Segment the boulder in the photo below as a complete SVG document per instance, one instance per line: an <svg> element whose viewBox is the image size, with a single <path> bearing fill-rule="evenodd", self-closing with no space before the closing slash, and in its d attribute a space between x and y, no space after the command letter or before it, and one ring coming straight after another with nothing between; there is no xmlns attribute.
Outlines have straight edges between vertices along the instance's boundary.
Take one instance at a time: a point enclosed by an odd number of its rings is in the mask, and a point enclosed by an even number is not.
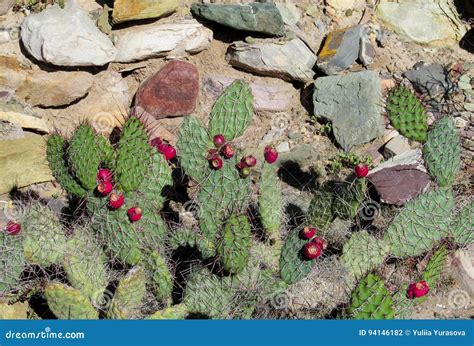
<svg viewBox="0 0 474 346"><path fill-rule="evenodd" d="M192 18L191 20L182 20L177 22L165 24L155 24L127 29L115 35L116 39L117 54L115 60L118 62L132 62L155 57L166 56L176 58L199 52L209 47L213 37L213 32Z"/></svg>
<svg viewBox="0 0 474 346"><path fill-rule="evenodd" d="M421 93L425 93L430 95L434 95L442 93L446 93L452 89L454 85L453 84L449 77L449 71L440 64L429 64L419 63L414 66L414 68L404 73L404 75L413 85L416 90Z"/></svg>
<svg viewBox="0 0 474 346"><path fill-rule="evenodd" d="M57 4L39 13L28 15L21 25L21 37L24 47L35 59L47 63L60 66L102 66L114 60L116 53L115 47L107 36L100 31L88 14L71 2L65 9L61 9Z"/></svg>
<svg viewBox="0 0 474 346"><path fill-rule="evenodd" d="M191 10L194 15L204 18L235 29L240 30L265 33L271 35L283 35L284 23L279 10L274 4L268 3L256 3L233 5L209 4L202 4L196 3L191 6Z"/></svg>
<svg viewBox="0 0 474 346"><path fill-rule="evenodd" d="M135 109L138 114L146 113L157 119L168 117L176 117L190 114L195 110L199 91L199 74L197 69L193 64L177 60L168 63L159 71L150 77L140 85L135 101Z"/></svg>
<svg viewBox="0 0 474 346"><path fill-rule="evenodd" d="M178 7L178 0L162 0L158 1L154 0L114 0L114 6L112 15L114 23L120 23L135 20L161 17L173 13Z"/></svg>
<svg viewBox="0 0 474 346"><path fill-rule="evenodd" d="M344 150L348 151L355 146L366 143L384 134L384 123L381 115L382 111L381 102L381 84L377 73L373 71L363 71L341 76L333 76L317 78L315 82L315 88L313 96L314 110L314 115L319 118L324 118L331 121L335 138Z"/></svg>
<svg viewBox="0 0 474 346"><path fill-rule="evenodd" d="M233 43L229 48L227 59L231 65L248 71L263 75L276 77L292 81L308 82L313 80L314 76L313 68L316 62L316 56L306 45L301 39L296 38L289 41L283 42L279 42L257 41L253 43L248 43L240 41Z"/></svg>

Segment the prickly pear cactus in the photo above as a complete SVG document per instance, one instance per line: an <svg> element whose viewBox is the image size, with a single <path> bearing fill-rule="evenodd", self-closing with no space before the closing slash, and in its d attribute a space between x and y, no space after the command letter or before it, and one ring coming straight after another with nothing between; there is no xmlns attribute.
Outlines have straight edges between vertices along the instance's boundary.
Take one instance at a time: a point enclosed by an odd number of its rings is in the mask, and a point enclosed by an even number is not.
<svg viewBox="0 0 474 346"><path fill-rule="evenodd" d="M152 288L155 295L163 304L167 306L171 305L172 301L173 283L173 278L171 273L167 262L165 258L155 251L150 253L144 258L145 262L145 270L148 281Z"/></svg>
<svg viewBox="0 0 474 346"><path fill-rule="evenodd" d="M344 183L337 187L335 191L333 203L332 208L333 209L332 213L337 217L344 220L350 220L354 218L357 214L359 210L361 204L365 197L365 193L367 188L367 184L366 179L357 179L350 183Z"/></svg>
<svg viewBox="0 0 474 346"><path fill-rule="evenodd" d="M354 274L358 280L372 270L380 266L383 262L385 258L389 253L389 247L382 238L382 240L377 239L369 234L366 230L364 230L353 234L349 241L344 244L343 248L343 252L341 257L341 261L348 270L350 272Z"/></svg>
<svg viewBox="0 0 474 346"><path fill-rule="evenodd" d="M209 164L207 158L208 152L213 146L212 140L209 135L207 130L199 119L190 116L185 118L179 132L178 136L177 149L181 164L184 169L186 174L196 181L200 182L204 180L209 173Z"/></svg>
<svg viewBox="0 0 474 346"><path fill-rule="evenodd" d="M387 103L387 109L390 120L393 125L401 134L410 139L422 142L426 141L427 132L428 128L426 112L422 104L411 91L401 84L390 91Z"/></svg>
<svg viewBox="0 0 474 346"><path fill-rule="evenodd" d="M185 319L188 314L188 310L187 307L183 304L178 304L171 307L161 310L158 311L148 317L148 319L153 320L178 320Z"/></svg>
<svg viewBox="0 0 474 346"><path fill-rule="evenodd" d="M41 266L46 267L52 264L60 264L64 255L66 239L62 226L58 218L51 209L39 203L35 203L25 210L25 214L21 220L23 237L23 245L25 258L28 262L38 264Z"/></svg>
<svg viewBox="0 0 474 346"><path fill-rule="evenodd" d="M399 214L393 220L386 232L384 237L386 241L390 246L393 255L401 257L417 256L431 249L440 239L446 235L449 229L451 214L454 204L454 198L451 190L443 189L436 189L422 195L406 204Z"/></svg>
<svg viewBox="0 0 474 346"><path fill-rule="evenodd" d="M222 261L224 269L230 273L237 274L243 271L247 264L250 255L251 237L251 228L246 216L241 215L239 216L232 216L225 225L218 249L218 253Z"/></svg>
<svg viewBox="0 0 474 346"><path fill-rule="evenodd" d="M426 165L429 171L434 177L440 186L450 186L453 184L460 167L460 138L453 120L449 117L444 117L435 124L428 134L427 140L423 147L423 157Z"/></svg>
<svg viewBox="0 0 474 346"><path fill-rule="evenodd" d="M302 252L303 247L308 241L300 237L300 229L296 229L291 232L282 248L280 260L280 275L285 282L289 284L293 284L301 280L306 277L317 262L316 260L309 261L304 258Z"/></svg>
<svg viewBox="0 0 474 346"><path fill-rule="evenodd" d="M434 289L435 286L439 280L442 273L443 269L446 264L447 256L448 252L445 246L440 247L431 257L424 271L423 276L423 280L425 280L430 288L430 289Z"/></svg>
<svg viewBox="0 0 474 346"><path fill-rule="evenodd" d="M138 189L144 178L146 173L150 167L152 153L152 149L148 142L148 137L144 125L135 117L130 117L124 125L118 146L114 177L115 177L121 189L125 192L130 192Z"/></svg>
<svg viewBox="0 0 474 346"><path fill-rule="evenodd" d="M121 279L111 302L107 315L107 319L132 319L137 317L140 312L140 309L142 305L142 300L145 294L146 288L145 270L140 267L134 267L129 271L125 277Z"/></svg>
<svg viewBox="0 0 474 346"><path fill-rule="evenodd" d="M108 139L103 136L97 136L96 140L98 148L99 148L101 160L105 167L112 169L115 167L115 156L116 154L113 148Z"/></svg>
<svg viewBox="0 0 474 346"><path fill-rule="evenodd" d="M456 216L453 223L450 228L450 234L454 237L454 242L461 245L466 246L474 242L474 202L471 202L462 208L460 212Z"/></svg>
<svg viewBox="0 0 474 346"><path fill-rule="evenodd" d="M67 162L65 158L66 155L65 150L67 143L60 135L54 134L48 138L47 145L47 157L51 171L54 177L67 192L75 196L84 197L87 192L75 179L70 173Z"/></svg>
<svg viewBox="0 0 474 346"><path fill-rule="evenodd" d="M93 301L97 301L98 297L102 296L108 284L108 277L106 271L106 265L107 259L102 249L97 243L97 239L88 233L87 229L83 228L76 228L73 237L68 240L65 247L65 253L62 262L68 280L74 288L79 289L83 295Z"/></svg>
<svg viewBox="0 0 474 346"><path fill-rule="evenodd" d="M98 319L98 313L87 298L82 295L80 291L61 283L52 282L46 285L44 293L50 309L58 319Z"/></svg>
<svg viewBox="0 0 474 346"><path fill-rule="evenodd" d="M333 213L333 204L334 196L332 192L325 190L321 191L316 191L311 201L306 217L307 221L306 223L314 225L322 229L326 228L333 221L335 217Z"/></svg>
<svg viewBox="0 0 474 346"><path fill-rule="evenodd" d="M0 232L0 295L7 293L10 290L16 287L26 262L23 251L22 240L21 234L17 235L9 235L5 232Z"/></svg>
<svg viewBox="0 0 474 346"><path fill-rule="evenodd" d="M357 319L392 319L394 316L393 301L388 290L385 287L382 279L373 274L369 274L365 279L361 281L356 289L352 292L351 305L349 311L352 318Z"/></svg>
<svg viewBox="0 0 474 346"><path fill-rule="evenodd" d="M210 114L209 133L213 136L217 134L222 134L228 142L242 135L251 122L253 115L253 97L252 92L247 82L241 80L237 80L225 89L223 93L218 99L214 105Z"/></svg>
<svg viewBox="0 0 474 346"><path fill-rule="evenodd" d="M146 173L145 179L140 186L140 192L143 196L143 199L147 201L144 203L151 209L158 211L162 209L166 200L165 191L165 187L173 187L173 180L171 174L171 170L163 155L157 152L153 154L151 167Z"/></svg>
<svg viewBox="0 0 474 346"><path fill-rule="evenodd" d="M225 164L221 170L211 172L207 180L202 183L201 188L198 194L200 227L202 233L207 240L211 242L215 242L218 232L227 218L234 214L242 213L247 207L250 194L250 185L248 179L242 179L235 167L236 162L234 160Z"/></svg>
<svg viewBox="0 0 474 346"><path fill-rule="evenodd" d="M186 287L186 292L184 302L191 314L205 315L211 318L224 318L230 315L233 292L229 289L231 285L229 277L220 278L212 274L206 269L201 269L192 273L189 278Z"/></svg>
<svg viewBox="0 0 474 346"><path fill-rule="evenodd" d="M200 251L203 258L208 258L214 256L216 251L216 248L214 243L207 240L205 237L194 230L188 229L177 229L171 236L169 240L169 244L172 249L177 249L182 246L183 247L187 246L196 248Z"/></svg>
<svg viewBox="0 0 474 346"><path fill-rule="evenodd" d="M86 124L82 124L76 129L69 142L68 153L70 169L71 169L84 188L88 190L93 190L97 185L96 180L97 170L101 161L101 153L97 145L97 138L91 126Z"/></svg>
<svg viewBox="0 0 474 346"><path fill-rule="evenodd" d="M283 199L280 182L277 175L277 169L273 166L269 164L264 164L262 168L259 184L259 196L258 200L259 204L259 212L262 224L268 236L271 243L281 243L280 231L283 215Z"/></svg>

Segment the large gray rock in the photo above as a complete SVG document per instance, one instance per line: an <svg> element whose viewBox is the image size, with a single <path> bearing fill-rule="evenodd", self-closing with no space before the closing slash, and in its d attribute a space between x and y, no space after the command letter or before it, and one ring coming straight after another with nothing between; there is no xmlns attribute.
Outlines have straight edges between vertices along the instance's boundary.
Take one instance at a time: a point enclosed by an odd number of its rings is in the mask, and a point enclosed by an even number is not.
<svg viewBox="0 0 474 346"><path fill-rule="evenodd" d="M373 71L364 71L342 76L337 76L323 77L316 79L313 97L315 116L331 120L335 138L344 150L348 151L353 147L360 144L366 143L380 136L384 133L384 124L381 115L382 111L381 102L381 84L377 73Z"/></svg>
<svg viewBox="0 0 474 346"><path fill-rule="evenodd" d="M229 27L240 30L260 32L272 35L283 35L284 23L279 10L274 4L266 3L250 3L252 4L235 5L201 4L193 4L191 8L192 13L196 15Z"/></svg>
<svg viewBox="0 0 474 346"><path fill-rule="evenodd" d="M195 20L191 19L177 22L158 25L154 24L146 26L139 26L131 29L127 29L115 35L116 39L117 54L115 60L118 62L130 62L142 60L154 57L167 56L176 58L199 52L209 47L213 37L213 32Z"/></svg>
<svg viewBox="0 0 474 346"><path fill-rule="evenodd" d="M436 47L447 47L457 45L459 41L466 31L464 26L459 19L455 9L450 0L400 0L396 2L389 0L381 0L377 8L376 14L378 18L394 31L407 39L418 43Z"/></svg>
<svg viewBox="0 0 474 346"><path fill-rule="evenodd" d="M312 70L316 62L316 56L306 45L302 40L296 38L289 41L283 42L277 42L257 41L253 43L248 43L240 41L233 44L229 47L229 51L227 55L227 59L231 65L252 72L264 75L276 77L288 80L292 80L304 82L312 81L314 77L314 71Z"/></svg>
<svg viewBox="0 0 474 346"><path fill-rule="evenodd" d="M37 60L60 66L102 66L114 60L116 54L116 50L109 38L98 29L90 17L81 8L77 8L73 2L63 9L55 5L37 14L29 15L23 22L21 26L21 38L24 45L28 52Z"/></svg>

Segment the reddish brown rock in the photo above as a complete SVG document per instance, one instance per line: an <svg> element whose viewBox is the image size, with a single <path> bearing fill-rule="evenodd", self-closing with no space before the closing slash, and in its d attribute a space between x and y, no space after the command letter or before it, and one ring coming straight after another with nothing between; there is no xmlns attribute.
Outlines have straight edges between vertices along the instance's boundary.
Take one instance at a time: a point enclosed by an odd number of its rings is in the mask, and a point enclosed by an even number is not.
<svg viewBox="0 0 474 346"><path fill-rule="evenodd" d="M137 112L147 113L157 119L187 115L195 111L199 89L199 74L197 68L192 64L178 60L174 60L165 65L161 70L147 79L140 87L136 95L135 106Z"/></svg>

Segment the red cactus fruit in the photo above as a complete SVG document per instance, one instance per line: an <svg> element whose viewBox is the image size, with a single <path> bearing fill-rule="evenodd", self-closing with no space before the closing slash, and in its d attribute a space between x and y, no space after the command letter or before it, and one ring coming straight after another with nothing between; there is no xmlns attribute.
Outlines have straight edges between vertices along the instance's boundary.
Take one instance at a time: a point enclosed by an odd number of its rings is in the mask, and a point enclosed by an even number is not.
<svg viewBox="0 0 474 346"><path fill-rule="evenodd" d="M235 153L234 149L231 144L226 144L222 147L221 152L221 153L224 157L228 159L233 157Z"/></svg>
<svg viewBox="0 0 474 346"><path fill-rule="evenodd" d="M100 182L111 182L112 180L112 174L110 170L106 169L99 169L97 175L97 181Z"/></svg>
<svg viewBox="0 0 474 346"><path fill-rule="evenodd" d="M154 138L154 139L150 141L150 145L155 148L158 149L159 149L159 147L163 142L161 138L159 137L158 137Z"/></svg>
<svg viewBox="0 0 474 346"><path fill-rule="evenodd" d="M166 160L170 160L176 157L176 150L172 145L166 144L162 144L160 147L159 151L163 154Z"/></svg>
<svg viewBox="0 0 474 346"><path fill-rule="evenodd" d="M11 235L15 235L19 233L21 230L21 225L18 223L14 221L9 221L7 224L6 230L7 234Z"/></svg>
<svg viewBox="0 0 474 346"><path fill-rule="evenodd" d="M365 164L359 164L355 166L355 173L358 178L363 178L367 176L369 171L369 169L367 165Z"/></svg>
<svg viewBox="0 0 474 346"><path fill-rule="evenodd" d="M321 252L321 248L319 245L319 244L313 242L309 242L304 245L304 253L305 257L309 260L311 260L315 259L320 256Z"/></svg>
<svg viewBox="0 0 474 346"><path fill-rule="evenodd" d="M213 141L214 145L218 148L225 144L225 138L222 134L218 134L214 136Z"/></svg>
<svg viewBox="0 0 474 346"><path fill-rule="evenodd" d="M109 206L113 209L118 209L123 206L124 202L124 197L122 194L118 194L112 193L109 198Z"/></svg>
<svg viewBox="0 0 474 346"><path fill-rule="evenodd" d="M274 148L270 146L266 146L264 150L264 155L266 162L270 163L271 164L275 162L278 158L278 153L275 148Z"/></svg>
<svg viewBox="0 0 474 346"><path fill-rule="evenodd" d="M207 159L210 160L211 160L218 157L219 154L217 149L210 149L208 152Z"/></svg>
<svg viewBox="0 0 474 346"><path fill-rule="evenodd" d="M310 226L305 226L307 227L304 227L301 233L303 239L310 239L314 237L316 233L316 229Z"/></svg>
<svg viewBox="0 0 474 346"><path fill-rule="evenodd" d="M223 162L221 158L220 157L216 157L210 161L211 167L216 170L220 170L222 168L223 164Z"/></svg>
<svg viewBox="0 0 474 346"><path fill-rule="evenodd" d="M242 158L241 161L240 161L236 164L236 168L239 170L241 170L247 167L248 167L246 163L245 162L245 158Z"/></svg>
<svg viewBox="0 0 474 346"><path fill-rule="evenodd" d="M129 209L128 209L127 213L131 222L135 222L141 219L142 215L142 211L141 208L137 207L133 207Z"/></svg>
<svg viewBox="0 0 474 346"><path fill-rule="evenodd" d="M327 247L327 241L324 239L320 237L317 237L313 239L313 242L317 244L319 247L320 245L321 250L325 250Z"/></svg>
<svg viewBox="0 0 474 346"><path fill-rule="evenodd" d="M253 155L249 155L243 159L245 163L248 167L252 167L256 166L257 162L256 158Z"/></svg>
<svg viewBox="0 0 474 346"><path fill-rule="evenodd" d="M104 196L108 195L111 191L112 191L113 187L112 183L105 181L106 182L101 182L99 183L97 188L98 192Z"/></svg>
<svg viewBox="0 0 474 346"><path fill-rule="evenodd" d="M429 291L430 289L426 281L422 280L422 281L410 284L410 285L407 291L408 298L412 299L422 297L426 295Z"/></svg>

